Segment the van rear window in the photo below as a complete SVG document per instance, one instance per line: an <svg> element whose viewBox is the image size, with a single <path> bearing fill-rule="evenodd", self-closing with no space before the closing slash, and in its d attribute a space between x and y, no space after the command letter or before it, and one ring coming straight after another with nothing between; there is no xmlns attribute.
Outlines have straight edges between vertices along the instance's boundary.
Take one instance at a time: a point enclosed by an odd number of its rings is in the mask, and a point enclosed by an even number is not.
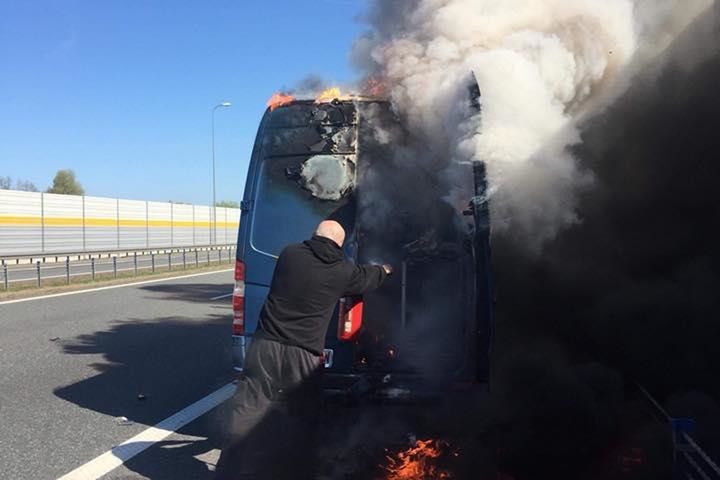
<svg viewBox="0 0 720 480"><path fill-rule="evenodd" d="M298 171L309 156L299 156L269 158L264 160L260 168L255 198L251 237L253 248L263 253L277 256L286 245L302 241L310 237L319 222L331 216L348 202L348 196L335 201L318 199L309 191L303 188L293 179L292 172Z"/></svg>
<svg viewBox="0 0 720 480"><path fill-rule="evenodd" d="M356 178L357 116L356 106L351 102L335 102L320 104L312 102L299 102L268 113L260 145L262 158L256 183L251 233L252 247L263 253L276 256L286 245L308 239L319 222L330 217L347 217L352 207L346 209L354 190Z"/></svg>

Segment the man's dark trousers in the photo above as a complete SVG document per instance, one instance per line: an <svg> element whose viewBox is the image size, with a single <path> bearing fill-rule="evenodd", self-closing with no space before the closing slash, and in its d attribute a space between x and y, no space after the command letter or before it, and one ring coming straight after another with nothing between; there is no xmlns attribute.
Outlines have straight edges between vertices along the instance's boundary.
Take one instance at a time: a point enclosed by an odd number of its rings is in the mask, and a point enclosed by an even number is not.
<svg viewBox="0 0 720 480"><path fill-rule="evenodd" d="M216 470L216 480L245 479L277 479L290 478L299 479L312 478L314 433L321 400L320 388L321 358L305 349L265 339L255 339L250 345L246 359L244 376L238 382L236 392L231 400L232 411L228 437Z"/></svg>

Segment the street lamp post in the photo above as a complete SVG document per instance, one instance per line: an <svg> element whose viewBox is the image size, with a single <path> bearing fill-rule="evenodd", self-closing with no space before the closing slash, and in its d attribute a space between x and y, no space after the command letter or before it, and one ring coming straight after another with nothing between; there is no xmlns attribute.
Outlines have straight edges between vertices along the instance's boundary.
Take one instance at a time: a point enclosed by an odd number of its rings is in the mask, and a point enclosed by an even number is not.
<svg viewBox="0 0 720 480"><path fill-rule="evenodd" d="M212 223L211 244L214 245L217 243L216 238L217 234L216 223L216 192L215 169L215 113L218 108L226 108L231 106L231 102L224 102L213 107L211 116L212 158Z"/></svg>

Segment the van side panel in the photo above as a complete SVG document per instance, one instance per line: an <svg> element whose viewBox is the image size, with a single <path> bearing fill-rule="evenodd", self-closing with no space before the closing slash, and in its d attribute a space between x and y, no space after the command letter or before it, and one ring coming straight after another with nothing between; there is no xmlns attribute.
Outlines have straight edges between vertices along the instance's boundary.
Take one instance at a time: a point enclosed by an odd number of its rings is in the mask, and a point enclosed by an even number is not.
<svg viewBox="0 0 720 480"><path fill-rule="evenodd" d="M261 136L267 122L268 111L266 111L261 121L257 131L246 179L241 208L241 219L238 231L238 238L236 254L236 259L244 261L246 249L249 245L250 221L253 211L252 199L254 198L255 194L257 179L257 170L260 162L261 148Z"/></svg>
<svg viewBox="0 0 720 480"><path fill-rule="evenodd" d="M258 266L246 255L249 250L249 238L253 213L252 200L255 196L257 172L261 154L260 140L267 122L268 112L266 111L259 125L247 174L241 207L241 217L238 232L236 255L236 260L244 262L246 266L245 311L244 319L246 332L254 332L257 326L259 312L267 292L267 288L258 289L256 285L247 281L247 266L254 272L258 272ZM245 355L248 344L247 339L252 336L251 335L232 335L232 361L234 369L243 370Z"/></svg>

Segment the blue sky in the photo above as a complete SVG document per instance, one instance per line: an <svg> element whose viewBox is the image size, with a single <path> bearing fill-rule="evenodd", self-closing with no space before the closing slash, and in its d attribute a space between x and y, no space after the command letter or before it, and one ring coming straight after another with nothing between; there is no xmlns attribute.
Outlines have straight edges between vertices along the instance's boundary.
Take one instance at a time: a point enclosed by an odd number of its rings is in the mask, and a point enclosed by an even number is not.
<svg viewBox="0 0 720 480"><path fill-rule="evenodd" d="M44 190L58 169L71 167L89 195L165 201L170 200L209 204L211 199L210 162L210 114L213 104L230 100L234 106L216 113L216 139L217 199L240 200L253 139L268 96L282 87L291 86L309 74L317 74L330 81L349 82L357 76L347 61L352 41L365 28L357 19L367 4L362 0L227 0L223 1L135 0L0 0L0 175L30 180Z"/></svg>

